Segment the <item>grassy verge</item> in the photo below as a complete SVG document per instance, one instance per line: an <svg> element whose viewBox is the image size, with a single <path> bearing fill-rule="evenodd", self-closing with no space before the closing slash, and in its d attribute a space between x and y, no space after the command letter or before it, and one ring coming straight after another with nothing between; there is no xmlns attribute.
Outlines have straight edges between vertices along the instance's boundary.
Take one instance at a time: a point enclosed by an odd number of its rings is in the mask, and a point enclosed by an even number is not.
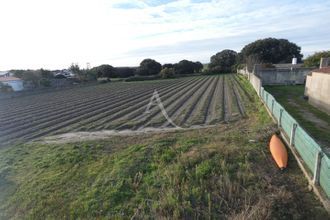
<svg viewBox="0 0 330 220"><path fill-rule="evenodd" d="M10 218L19 219L60 219L75 218L86 219L133 218L137 219L154 218L185 219L203 218L227 219L324 219L328 217L321 205L307 189L307 183L291 155L288 168L283 174L277 169L269 154L267 143L274 127L261 104L257 99L254 106L250 105L248 117L240 121L212 128L150 135L118 137L100 141L89 141L78 143L56 144L31 143L0 150L0 217L4 219Z"/></svg>
<svg viewBox="0 0 330 220"><path fill-rule="evenodd" d="M297 121L304 129L314 137L317 142L324 146L330 146L330 137L329 133L330 125L330 116L324 112L313 106L308 103L308 101L303 98L304 94L304 86L300 85L295 86L266 86L265 89L273 95L276 99Z"/></svg>

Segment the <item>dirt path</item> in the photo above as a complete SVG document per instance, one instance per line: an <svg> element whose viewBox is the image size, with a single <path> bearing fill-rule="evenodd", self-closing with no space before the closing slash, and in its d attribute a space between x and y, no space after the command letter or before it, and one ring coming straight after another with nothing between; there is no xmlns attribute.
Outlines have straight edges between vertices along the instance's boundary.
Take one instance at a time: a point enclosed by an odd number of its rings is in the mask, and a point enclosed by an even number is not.
<svg viewBox="0 0 330 220"><path fill-rule="evenodd" d="M72 143L77 142L93 140L99 140L106 139L110 138L114 136L132 136L152 134L161 133L166 133L191 130L208 128L218 126L220 125L212 125L202 126L196 125L188 128L161 128L147 127L142 129L136 130L132 130L128 129L124 130L107 130L91 132L73 132L45 137L41 139L32 142L36 142L54 144Z"/></svg>

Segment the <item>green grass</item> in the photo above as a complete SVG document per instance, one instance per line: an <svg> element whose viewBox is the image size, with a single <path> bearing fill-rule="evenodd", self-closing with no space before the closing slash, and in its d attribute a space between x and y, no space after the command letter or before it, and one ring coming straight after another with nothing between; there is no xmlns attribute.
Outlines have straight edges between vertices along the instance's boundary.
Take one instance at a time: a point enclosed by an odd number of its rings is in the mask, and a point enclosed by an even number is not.
<svg viewBox="0 0 330 220"><path fill-rule="evenodd" d="M257 105L248 107L249 116L240 121L231 124L196 130L138 136L114 137L104 140L62 144L33 143L13 146L0 150L0 219L29 219L128 219L134 217L138 219L158 218L179 219L225 219L241 219L249 217L253 219L325 219L329 217L312 193L307 190L307 183L291 155L288 168L283 174L276 168L267 148L268 140L274 129L274 125L260 103L254 95Z"/></svg>
<svg viewBox="0 0 330 220"><path fill-rule="evenodd" d="M308 101L303 98L304 94L304 86L300 85L294 86L265 86L265 90L271 93L275 98L297 121L317 142L324 146L330 146L330 137L329 133L330 125L330 116L324 112L313 106L308 103ZM315 119L321 121L325 126L320 125L320 124L315 122ZM306 115L306 111L307 112L313 116Z"/></svg>

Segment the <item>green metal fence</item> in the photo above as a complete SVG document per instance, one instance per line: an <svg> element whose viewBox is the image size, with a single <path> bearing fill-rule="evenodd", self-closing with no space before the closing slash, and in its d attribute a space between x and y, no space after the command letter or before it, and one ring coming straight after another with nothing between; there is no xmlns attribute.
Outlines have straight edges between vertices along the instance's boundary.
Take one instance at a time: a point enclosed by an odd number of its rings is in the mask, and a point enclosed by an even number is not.
<svg viewBox="0 0 330 220"><path fill-rule="evenodd" d="M296 149L300 156L304 161L307 168L313 177L314 184L319 184L324 191L329 200L330 197L330 161L329 156L324 153L321 148L314 140L297 122L275 99L271 94L266 91L261 86L259 93L261 98L266 105L268 109L272 114L277 121L279 126L284 132L289 143Z"/></svg>

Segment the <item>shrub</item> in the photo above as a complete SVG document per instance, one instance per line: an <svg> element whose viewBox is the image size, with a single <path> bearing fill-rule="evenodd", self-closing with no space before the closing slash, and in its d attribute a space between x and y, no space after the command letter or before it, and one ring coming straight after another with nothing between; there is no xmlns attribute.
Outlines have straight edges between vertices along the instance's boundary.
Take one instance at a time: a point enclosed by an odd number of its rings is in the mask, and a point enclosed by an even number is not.
<svg viewBox="0 0 330 220"><path fill-rule="evenodd" d="M1 82L0 83L0 92L8 93L9 92L13 92L13 91L12 87L8 85Z"/></svg>
<svg viewBox="0 0 330 220"><path fill-rule="evenodd" d="M175 74L175 72L174 68L166 68L168 67L164 68L165 69L161 70L160 74L161 78L174 78Z"/></svg>
<svg viewBox="0 0 330 220"><path fill-rule="evenodd" d="M42 78L40 81L40 85L46 87L50 87L51 85L51 84L50 80L46 79L47 78Z"/></svg>
<svg viewBox="0 0 330 220"><path fill-rule="evenodd" d="M317 52L312 55L308 56L304 61L304 66L307 67L319 67L320 63L320 59L323 58L330 57L330 50L328 51Z"/></svg>

